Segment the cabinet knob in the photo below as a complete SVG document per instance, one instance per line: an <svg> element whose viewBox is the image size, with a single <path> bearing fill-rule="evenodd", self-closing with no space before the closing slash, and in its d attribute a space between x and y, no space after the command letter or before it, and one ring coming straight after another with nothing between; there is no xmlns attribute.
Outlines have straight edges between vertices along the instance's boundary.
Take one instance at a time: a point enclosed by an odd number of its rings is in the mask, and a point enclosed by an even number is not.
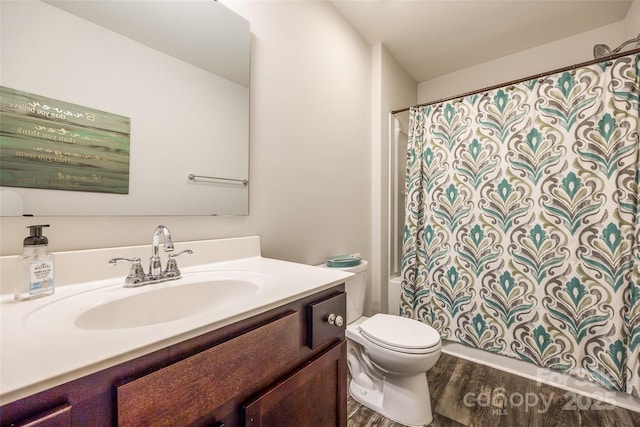
<svg viewBox="0 0 640 427"><path fill-rule="evenodd" d="M335 326L340 327L344 324L344 320L342 316L341 315L337 315L337 316L333 313L331 313L328 318L328 323Z"/></svg>

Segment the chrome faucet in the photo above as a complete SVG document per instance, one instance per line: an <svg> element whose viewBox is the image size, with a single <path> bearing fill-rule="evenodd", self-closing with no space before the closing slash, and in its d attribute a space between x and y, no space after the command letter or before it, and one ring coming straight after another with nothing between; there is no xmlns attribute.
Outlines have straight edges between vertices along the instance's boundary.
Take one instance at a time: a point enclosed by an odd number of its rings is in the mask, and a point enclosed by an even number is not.
<svg viewBox="0 0 640 427"><path fill-rule="evenodd" d="M164 236L164 252L172 252L174 248L171 238L171 234L168 228L163 225L158 225L153 233L152 242L152 254L149 260L150 263L148 276L152 280L156 280L160 278L162 273L161 261L159 255L160 236Z"/></svg>
<svg viewBox="0 0 640 427"><path fill-rule="evenodd" d="M132 263L130 272L125 279L125 287L136 287L145 285L151 283L156 283L178 279L182 276L176 262L175 258L185 253L190 254L194 252L190 249L186 249L174 254L170 253L166 267L163 271L159 254L160 241L161 235L164 240L163 247L165 252L172 252L174 248L169 229L163 225L159 225L154 231L152 239L152 254L149 260L149 273L145 274L139 257L129 258L118 257L110 259L109 263L114 265L119 261L128 261Z"/></svg>

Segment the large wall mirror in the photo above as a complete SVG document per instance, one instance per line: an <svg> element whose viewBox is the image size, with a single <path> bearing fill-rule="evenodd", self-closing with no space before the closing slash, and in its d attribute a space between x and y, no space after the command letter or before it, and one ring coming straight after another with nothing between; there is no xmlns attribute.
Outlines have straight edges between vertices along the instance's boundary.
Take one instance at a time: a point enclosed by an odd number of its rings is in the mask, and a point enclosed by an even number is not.
<svg viewBox="0 0 640 427"><path fill-rule="evenodd" d="M130 118L128 190L126 194L58 189L26 188L10 185L0 186L0 209L3 216L110 215L248 215L250 35L249 22L214 0L132 0L50 1L22 0L0 2L1 87L7 88ZM10 148L3 130L0 146L4 160L16 153L15 140ZM0 162L0 173L10 173ZM34 161L28 168L37 168Z"/></svg>

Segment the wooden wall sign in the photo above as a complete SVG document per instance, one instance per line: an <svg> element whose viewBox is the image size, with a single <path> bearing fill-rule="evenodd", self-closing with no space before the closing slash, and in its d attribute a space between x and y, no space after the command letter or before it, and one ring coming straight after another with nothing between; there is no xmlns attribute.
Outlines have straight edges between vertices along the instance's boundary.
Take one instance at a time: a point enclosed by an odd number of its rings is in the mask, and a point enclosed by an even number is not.
<svg viewBox="0 0 640 427"><path fill-rule="evenodd" d="M130 133L130 118L89 108L1 86L0 87L0 185L4 186L124 194L129 193Z"/></svg>

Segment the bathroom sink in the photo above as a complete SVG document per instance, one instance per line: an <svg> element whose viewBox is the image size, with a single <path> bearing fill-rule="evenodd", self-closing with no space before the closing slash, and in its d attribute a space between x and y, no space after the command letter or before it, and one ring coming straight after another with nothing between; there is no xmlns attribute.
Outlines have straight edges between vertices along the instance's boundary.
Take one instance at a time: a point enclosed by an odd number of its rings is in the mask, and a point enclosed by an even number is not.
<svg viewBox="0 0 640 427"><path fill-rule="evenodd" d="M247 281L233 280L222 280L218 281L194 283L181 286L165 287L99 304L83 313L75 319L75 325L82 329L94 330L131 328L173 321L202 314L202 313L234 302L238 302L250 295L257 294L259 287L255 284Z"/></svg>
<svg viewBox="0 0 640 427"><path fill-rule="evenodd" d="M272 281L269 276L250 272L199 272L188 274L177 280L133 288L124 288L121 283L87 291L54 301L31 312L26 319L26 326L39 329L51 327L62 328L72 328L91 331L128 329L158 325L203 316L222 314L234 307L244 304ZM52 324L50 319L56 319Z"/></svg>

